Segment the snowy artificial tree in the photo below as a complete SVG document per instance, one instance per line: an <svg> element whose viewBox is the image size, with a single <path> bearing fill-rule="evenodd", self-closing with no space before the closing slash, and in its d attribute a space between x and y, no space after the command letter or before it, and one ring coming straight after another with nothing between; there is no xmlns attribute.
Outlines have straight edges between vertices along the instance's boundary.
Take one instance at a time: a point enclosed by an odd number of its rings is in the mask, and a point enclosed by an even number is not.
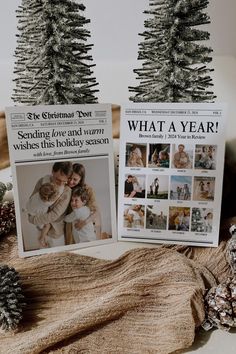
<svg viewBox="0 0 236 354"><path fill-rule="evenodd" d="M30 10L29 12L30 5L33 7L37 1L26 0L22 0L21 4L16 11L17 16L18 20L18 26L19 34L17 34L17 47L15 51L16 62L15 63L15 71L14 71L17 76L18 77L14 80L16 84L16 89L14 89L13 99L15 102L28 103L28 98L29 94L28 92L29 88L33 86L33 71L29 69L29 64L27 65L27 60L31 58L32 53L33 43L37 43L36 40L39 41L40 36L40 32L36 30L36 29L30 16Z"/></svg>
<svg viewBox="0 0 236 354"><path fill-rule="evenodd" d="M43 104L73 104L96 103L97 99L95 96L97 83L91 68L95 65L91 63L92 57L89 53L93 44L86 44L90 34L88 29L84 28L90 21L83 16L85 6L72 0L22 0L22 3L17 12L19 32L15 54L16 59L15 66L15 89L12 97L15 102L28 105Z"/></svg>
<svg viewBox="0 0 236 354"><path fill-rule="evenodd" d="M197 28L201 25L205 25L210 23L210 18L203 10L208 7L209 0L150 0L150 10L143 12L149 15L149 19L145 20L144 25L146 29L141 35L145 38L139 45L139 52L138 59L142 61L142 67L134 70L140 83L137 87L129 87L130 92L134 92L134 96L130 97L130 101L139 102L211 102L215 97L213 92L208 90L210 86L213 86L210 72L213 70L208 67L208 63L212 60L211 55L212 49L199 42L209 39L210 35L207 31Z"/></svg>

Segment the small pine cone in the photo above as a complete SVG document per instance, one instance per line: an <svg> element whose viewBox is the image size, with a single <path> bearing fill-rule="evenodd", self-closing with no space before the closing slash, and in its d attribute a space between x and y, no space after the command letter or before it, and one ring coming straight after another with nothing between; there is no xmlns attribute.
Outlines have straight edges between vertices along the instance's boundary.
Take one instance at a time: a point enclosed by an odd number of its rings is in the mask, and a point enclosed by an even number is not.
<svg viewBox="0 0 236 354"><path fill-rule="evenodd" d="M233 327L236 327L236 278L230 278L224 283L220 284L216 287L211 288L206 295L205 300L205 304L206 318L203 324L203 328L207 330L213 327L215 327L223 329L228 330Z"/></svg>
<svg viewBox="0 0 236 354"><path fill-rule="evenodd" d="M9 202L7 201L3 203L0 203L0 235L5 234L7 234L10 230L15 228L16 226L15 209L14 202Z"/></svg>
<svg viewBox="0 0 236 354"><path fill-rule="evenodd" d="M22 312L25 305L24 301L24 297L22 293L22 290L19 284L19 276L17 272L16 272L14 268L10 268L3 264L0 268L0 326L4 331L15 329L18 325L19 322L22 318Z"/></svg>

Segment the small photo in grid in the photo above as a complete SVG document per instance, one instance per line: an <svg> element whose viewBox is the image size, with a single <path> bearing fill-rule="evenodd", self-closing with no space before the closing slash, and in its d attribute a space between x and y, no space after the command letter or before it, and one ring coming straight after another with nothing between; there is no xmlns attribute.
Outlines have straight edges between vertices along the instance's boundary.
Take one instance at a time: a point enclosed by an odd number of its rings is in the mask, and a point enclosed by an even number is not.
<svg viewBox="0 0 236 354"><path fill-rule="evenodd" d="M147 229L166 230L167 226L168 211L166 207L165 209L165 206L160 206L148 205L146 211L146 227Z"/></svg>
<svg viewBox="0 0 236 354"><path fill-rule="evenodd" d="M170 144L149 144L148 163L148 167L155 168L169 168L170 166Z"/></svg>
<svg viewBox="0 0 236 354"><path fill-rule="evenodd" d="M126 143L126 166L129 167L146 167L146 156L147 146L148 145L144 144Z"/></svg>
<svg viewBox="0 0 236 354"><path fill-rule="evenodd" d="M213 209L205 208L194 208L192 209L191 226L191 231L196 232L203 232L210 233L212 232L213 216Z"/></svg>

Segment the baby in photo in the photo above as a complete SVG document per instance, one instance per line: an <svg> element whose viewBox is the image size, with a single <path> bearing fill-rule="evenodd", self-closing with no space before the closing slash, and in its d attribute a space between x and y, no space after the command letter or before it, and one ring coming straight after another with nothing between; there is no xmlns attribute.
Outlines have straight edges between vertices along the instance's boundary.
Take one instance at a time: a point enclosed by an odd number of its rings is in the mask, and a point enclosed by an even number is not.
<svg viewBox="0 0 236 354"><path fill-rule="evenodd" d="M75 224L78 220L83 221L87 220L91 214L90 208L86 205L89 199L89 196L86 190L82 187L77 187L72 193L71 203L71 207L73 211L69 214L65 216L64 221L68 223L72 223L72 232L75 242L76 243L94 241L97 239L92 221L84 223L84 225L79 230L75 228Z"/></svg>
<svg viewBox="0 0 236 354"><path fill-rule="evenodd" d="M26 205L26 209L28 213L29 214L34 216L35 215L47 213L50 206L52 206L57 199L58 199L60 195L59 188L53 183L43 183L40 188L38 192L32 195L29 199ZM42 231L41 232L39 238L39 242L42 247L46 247L48 246L46 240L47 235L50 228L50 224L46 224L44 225L37 225L37 228Z"/></svg>

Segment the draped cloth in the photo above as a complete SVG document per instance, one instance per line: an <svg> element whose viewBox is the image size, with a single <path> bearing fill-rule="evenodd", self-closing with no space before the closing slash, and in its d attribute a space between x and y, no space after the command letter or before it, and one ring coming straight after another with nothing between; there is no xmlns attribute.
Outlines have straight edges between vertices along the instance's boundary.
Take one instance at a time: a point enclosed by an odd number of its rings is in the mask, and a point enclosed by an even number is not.
<svg viewBox="0 0 236 354"><path fill-rule="evenodd" d="M27 305L24 311L24 317L17 331L6 333L0 330L0 353L11 354L61 353L66 354L165 354L188 348L193 344L196 331L204 319L204 310L203 295L205 290L226 279L230 274L230 269L225 256L227 242L222 236L227 235L229 225L236 222L236 216L225 222L225 231L221 236L222 240L218 248L208 248L177 246L165 246L151 249L141 248L129 251L114 261L102 260L66 252L20 259L17 254L17 244L15 235L0 236L0 262L14 267L20 273L22 286ZM236 215L235 200L236 196L235 183L236 170L230 160L225 178L226 186L223 200L225 205L222 210L224 217ZM4 114L0 112L0 169L9 166L9 159ZM119 106L113 106L113 137L119 138Z"/></svg>
<svg viewBox="0 0 236 354"><path fill-rule="evenodd" d="M16 238L13 234L1 239L0 246L0 262L14 267L21 274L21 282L27 305L24 311L24 317L17 331L4 333L0 329L0 352L6 354L64 353L119 354L169 353L190 347L194 340L196 330L204 319L204 309L203 296L205 288L209 288L229 275L229 267L225 258L226 241L222 241L218 248L193 248L180 246L136 249L129 251L114 261L98 259L67 252L51 254L22 259L17 256Z"/></svg>

